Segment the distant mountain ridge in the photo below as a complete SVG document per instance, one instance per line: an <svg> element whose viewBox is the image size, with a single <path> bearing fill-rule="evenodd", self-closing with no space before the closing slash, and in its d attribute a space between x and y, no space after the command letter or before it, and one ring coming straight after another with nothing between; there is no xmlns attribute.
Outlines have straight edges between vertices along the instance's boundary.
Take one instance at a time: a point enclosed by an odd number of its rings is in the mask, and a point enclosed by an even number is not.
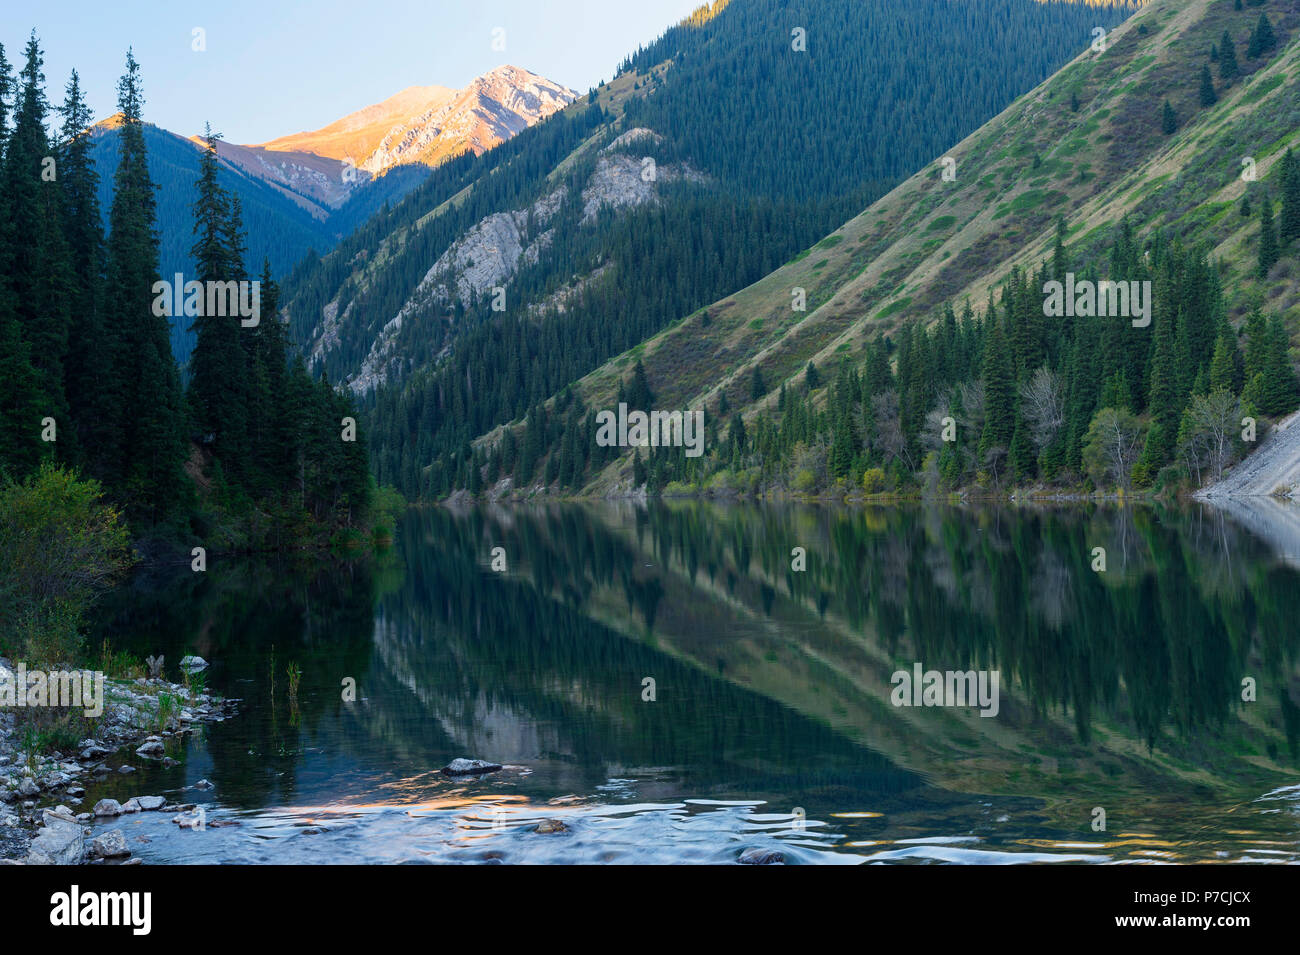
<svg viewBox="0 0 1300 955"><path fill-rule="evenodd" d="M522 68L504 65L476 79L462 91L438 86L411 87L314 132L301 133L253 146L218 141L221 185L240 198L248 234L248 261L257 265L268 258L275 276L283 276L311 251L324 254L386 204L396 203L427 177L430 168L463 153L481 154L574 100L576 93ZM193 191L204 141L198 136L186 137L148 123L145 128L151 175L158 191L158 221L162 275L191 271ZM114 114L93 126L93 151L100 178L100 206L106 212L110 206L120 118ZM189 329L177 322L172 329L172 348L180 364L186 363L193 341Z"/></svg>
<svg viewBox="0 0 1300 955"><path fill-rule="evenodd" d="M398 164L419 163L432 166L467 150L478 155L575 101L577 92L517 66L503 65L481 75L460 91L440 86L411 87L384 101L351 114L319 130L282 137L251 148L274 152L307 153L340 161L375 176Z"/></svg>

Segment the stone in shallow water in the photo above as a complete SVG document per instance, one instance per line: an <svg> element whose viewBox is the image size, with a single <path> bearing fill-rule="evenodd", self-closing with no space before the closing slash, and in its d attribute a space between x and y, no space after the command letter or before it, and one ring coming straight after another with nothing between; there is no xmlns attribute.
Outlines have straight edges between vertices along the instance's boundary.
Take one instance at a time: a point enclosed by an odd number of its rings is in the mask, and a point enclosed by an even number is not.
<svg viewBox="0 0 1300 955"><path fill-rule="evenodd" d="M194 671L204 669L208 667L208 663L201 657L194 655L190 655L185 657L181 660L179 665L183 670Z"/></svg>
<svg viewBox="0 0 1300 955"><path fill-rule="evenodd" d="M117 816L123 814L123 808L116 800L110 799L102 799L94 805L92 812L94 816Z"/></svg>
<svg viewBox="0 0 1300 955"><path fill-rule="evenodd" d="M544 819L537 827L535 831L542 834L566 832L568 828L562 821L555 819Z"/></svg>
<svg viewBox="0 0 1300 955"><path fill-rule="evenodd" d="M502 765L476 759L455 758L447 766L443 767L442 772L448 775L474 775L502 770Z"/></svg>
<svg viewBox="0 0 1300 955"><path fill-rule="evenodd" d="M737 861L741 864L756 865L779 865L784 864L784 857L782 853L770 849L752 848L744 851Z"/></svg>
<svg viewBox="0 0 1300 955"><path fill-rule="evenodd" d="M151 740L144 743L139 747L135 751L137 755L145 757L161 757L164 753L164 744L159 740Z"/></svg>
<svg viewBox="0 0 1300 955"><path fill-rule="evenodd" d="M130 855L123 832L119 828L104 833L94 839L91 844L90 851L92 856L96 858L115 858Z"/></svg>

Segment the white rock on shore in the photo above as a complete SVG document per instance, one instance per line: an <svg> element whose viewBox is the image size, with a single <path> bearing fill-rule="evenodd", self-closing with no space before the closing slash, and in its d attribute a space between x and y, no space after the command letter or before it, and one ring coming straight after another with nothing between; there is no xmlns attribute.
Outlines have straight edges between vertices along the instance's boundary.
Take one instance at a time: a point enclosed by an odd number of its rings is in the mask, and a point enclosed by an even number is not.
<svg viewBox="0 0 1300 955"><path fill-rule="evenodd" d="M78 821L46 812L44 826L33 840L26 860L28 864L49 865L73 865L81 863L84 853L84 830Z"/></svg>

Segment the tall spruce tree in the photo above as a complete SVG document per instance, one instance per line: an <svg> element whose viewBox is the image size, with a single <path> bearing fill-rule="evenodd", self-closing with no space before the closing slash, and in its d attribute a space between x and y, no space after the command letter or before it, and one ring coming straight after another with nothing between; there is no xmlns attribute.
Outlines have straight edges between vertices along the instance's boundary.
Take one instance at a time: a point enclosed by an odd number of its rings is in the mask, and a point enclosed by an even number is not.
<svg viewBox="0 0 1300 955"><path fill-rule="evenodd" d="M1200 103L1202 107L1209 107L1214 105L1218 102L1218 97L1215 90L1212 77L1208 66L1203 66L1201 73L1200 86Z"/></svg>
<svg viewBox="0 0 1300 955"><path fill-rule="evenodd" d="M985 424L977 449L981 463L991 449L998 448L1008 451L1015 432L1016 420L1015 376L1009 344L1001 323L994 313L987 318L988 329L982 369L984 392Z"/></svg>
<svg viewBox="0 0 1300 955"><path fill-rule="evenodd" d="M109 215L104 357L110 364L108 410L116 451L104 475L111 491L124 500L132 517L149 525L173 517L184 496L182 465L186 454L179 373L170 350L170 327L166 316L155 312L155 284L160 282L155 194L148 167L142 117L143 100L139 64L128 50L125 72L118 83L118 106L121 113L120 156L114 179L114 195Z"/></svg>
<svg viewBox="0 0 1300 955"><path fill-rule="evenodd" d="M13 306L14 295L8 270L0 267L0 478L22 478L35 466L42 450L40 438L41 404L36 372L30 361L30 349L22 334ZM0 44L0 148L4 147L9 135L8 105L13 87L12 72ZM9 237L0 226L0 264L9 259ZM7 191L0 187L0 224L9 221Z"/></svg>
<svg viewBox="0 0 1300 955"><path fill-rule="evenodd" d="M80 461L95 477L104 474L106 459L116 453L107 429L109 410L105 399L110 392L106 379L111 370L102 355L105 330L102 316L105 244L98 194L99 178L91 152L90 128L93 116L84 99L78 73L74 69L67 84L61 109L62 127L56 154L62 191L71 278L70 297L71 315L65 371L65 388L76 431Z"/></svg>
<svg viewBox="0 0 1300 955"><path fill-rule="evenodd" d="M1239 76L1239 68L1235 51L1235 45L1229 32L1225 29L1219 47L1219 70L1220 78L1225 84L1229 84Z"/></svg>
<svg viewBox="0 0 1300 955"><path fill-rule="evenodd" d="M1250 59L1256 59L1273 50L1276 46L1276 36L1270 21L1265 13L1261 13L1258 21L1249 41L1246 55Z"/></svg>
<svg viewBox="0 0 1300 955"><path fill-rule="evenodd" d="M1282 191L1282 202L1278 225L1280 244L1285 245L1300 237L1300 164L1295 155L1293 150L1289 148L1282 159L1280 172Z"/></svg>
<svg viewBox="0 0 1300 955"><path fill-rule="evenodd" d="M6 208L2 226L5 236L3 269L7 274L12 311L29 346L30 360L36 372L43 416L55 420L57 441L50 448L66 449L63 456L71 459L76 433L70 425L64 382L64 363L68 349L71 273L63 227L63 214L57 164L48 139L46 127L49 108L44 89L43 58L34 33L27 42L25 66L20 74L13 115L13 127L7 139L3 175Z"/></svg>
<svg viewBox="0 0 1300 955"><path fill-rule="evenodd" d="M1170 135L1177 131L1178 125L1178 120L1177 115L1168 99L1165 99L1162 110L1162 130L1165 135Z"/></svg>
<svg viewBox="0 0 1300 955"><path fill-rule="evenodd" d="M1258 256L1258 273L1261 278L1266 277L1273 266L1280 259L1280 254L1277 230L1275 226L1271 199L1266 194L1262 204L1260 216L1260 234Z"/></svg>
<svg viewBox="0 0 1300 955"><path fill-rule="evenodd" d="M246 278L242 257L243 246L237 210L229 194L218 182L217 137L207 128L193 208L196 239L191 251L196 268L195 278L201 285L201 304L190 328L196 338L189 364L190 381L187 395L190 415L200 441L220 460L223 477L242 488L249 459L248 428L248 397L250 364L242 337L241 318L230 309L215 307L229 296L228 291L205 295L205 291L229 289Z"/></svg>

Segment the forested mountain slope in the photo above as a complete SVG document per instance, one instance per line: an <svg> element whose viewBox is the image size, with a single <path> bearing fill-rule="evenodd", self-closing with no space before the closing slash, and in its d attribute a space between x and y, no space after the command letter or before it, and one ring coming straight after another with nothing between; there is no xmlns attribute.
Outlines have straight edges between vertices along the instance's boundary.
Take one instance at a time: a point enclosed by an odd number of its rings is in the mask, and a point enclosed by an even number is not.
<svg viewBox="0 0 1300 955"><path fill-rule="evenodd" d="M1096 25L1115 26L1130 10L1005 0L976 5L936 0L897 5L738 0L715 4L632 56L616 80L479 159L449 162L401 204L373 220L319 262L308 263L285 286L293 330L315 365L370 398L377 476L413 494L439 495L470 474L463 453L468 441L527 410L600 364L686 314L758 279L863 207L1086 46Z"/></svg>
<svg viewBox="0 0 1300 955"><path fill-rule="evenodd" d="M1184 413L1219 387L1263 417L1288 411L1295 397L1293 361L1286 351L1297 320L1294 239L1300 232L1300 180L1285 154L1300 139L1299 8L1288 0L1238 4L1233 0L1155 1L982 128L941 152L902 185L761 281L696 311L605 365L539 411L533 457L559 462L528 479L553 486L561 473L589 491L676 480L698 485L723 470L721 484L803 484L806 490L858 483L866 470L879 468L881 487L901 487L912 478L949 488L1093 476L1084 455L1095 413L1108 405L1135 416L1134 457L1104 482L1151 484L1163 466L1177 464L1198 479L1228 463L1183 446ZM652 396L655 408L707 408L714 458L690 462L661 452L661 473L635 472L631 453L590 449L594 412L631 393ZM1154 323L1142 329L1120 320L1057 320L1044 316L1044 282L1077 277L1154 282ZM1023 392L1041 366L1054 376L1055 430L1035 437ZM492 462L501 432L478 445L484 483L521 476ZM560 460L570 417L586 455L572 464ZM995 369L984 365L989 334L1003 339ZM959 439L942 441L935 423L951 415ZM498 458L529 438L527 427L517 427Z"/></svg>

